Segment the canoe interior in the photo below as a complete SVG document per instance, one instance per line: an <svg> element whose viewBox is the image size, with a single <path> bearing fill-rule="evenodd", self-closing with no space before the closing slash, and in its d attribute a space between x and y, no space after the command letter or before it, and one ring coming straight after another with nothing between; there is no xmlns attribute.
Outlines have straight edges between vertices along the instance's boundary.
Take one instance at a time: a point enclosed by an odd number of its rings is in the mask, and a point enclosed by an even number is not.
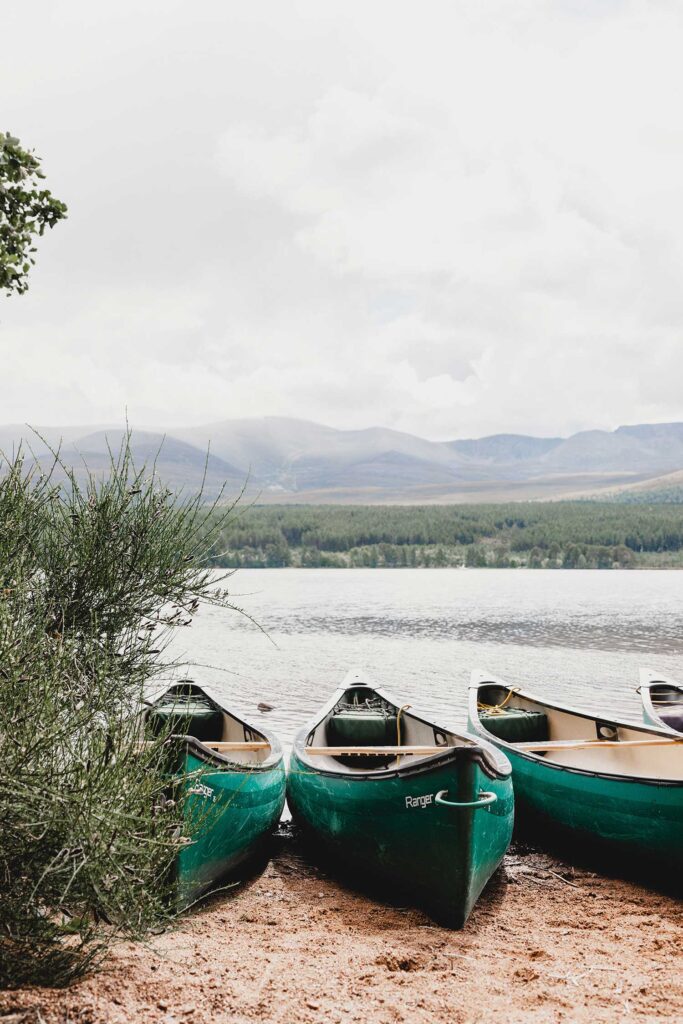
<svg viewBox="0 0 683 1024"><path fill-rule="evenodd" d="M262 765L273 755L269 737L240 719L215 700L202 688L189 681L169 687L154 703L145 714L145 729L148 735L171 735L192 736L202 744L221 743L247 743L268 742L268 746L261 749L248 749L210 752L213 758L240 765Z"/></svg>
<svg viewBox="0 0 683 1024"><path fill-rule="evenodd" d="M568 743L567 748L525 753L534 758L565 767L614 776L675 781L683 780L683 745L665 742L667 737L656 729L632 726L626 723L598 718L566 708L552 706L497 682L481 684L476 691L477 715L480 726L496 741L504 743L506 749L523 751L522 744L563 741ZM590 746L578 746L585 740Z"/></svg>
<svg viewBox="0 0 683 1024"><path fill-rule="evenodd" d="M667 727L683 733L683 688L674 683L666 681L653 681L647 687L654 717L659 720Z"/></svg>
<svg viewBox="0 0 683 1024"><path fill-rule="evenodd" d="M447 749L456 746L475 745L474 739L458 735L421 719L412 713L407 706L399 707L369 685L350 686L336 700L307 735L305 748L374 747L427 747L438 753L437 748ZM329 755L321 754L314 757L317 769L349 774L385 773L434 755L434 753L391 753L381 755L358 753Z"/></svg>

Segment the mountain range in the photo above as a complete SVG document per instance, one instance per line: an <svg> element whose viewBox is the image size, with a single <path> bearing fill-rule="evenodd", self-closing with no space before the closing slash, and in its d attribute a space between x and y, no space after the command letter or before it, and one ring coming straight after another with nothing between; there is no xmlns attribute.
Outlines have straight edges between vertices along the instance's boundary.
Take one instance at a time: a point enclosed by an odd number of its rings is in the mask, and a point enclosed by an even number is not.
<svg viewBox="0 0 683 1024"><path fill-rule="evenodd" d="M437 442L389 429L340 430L303 420L279 417L227 420L198 427L174 428L167 433L133 429L131 450L138 465L156 460L157 473L172 488L196 489L204 479L206 497L213 497L224 487L228 497L240 491L247 479L247 496L262 503L433 503L517 500L586 496L663 486L683 471L683 423L645 424L620 427L613 431L589 430L566 437L543 438L513 434L497 434L481 438ZM59 449L62 461L80 471L104 472L111 451L117 451L125 432L119 427L38 427L34 431L23 425L0 426L0 449L8 455L22 444L41 465L49 465L53 457L50 450Z"/></svg>

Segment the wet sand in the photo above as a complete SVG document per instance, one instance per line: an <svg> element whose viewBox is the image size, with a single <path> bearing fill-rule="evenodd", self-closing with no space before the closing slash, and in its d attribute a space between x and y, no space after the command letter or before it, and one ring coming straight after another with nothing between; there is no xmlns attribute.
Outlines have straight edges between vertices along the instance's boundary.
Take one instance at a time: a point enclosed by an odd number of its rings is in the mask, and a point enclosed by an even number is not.
<svg viewBox="0 0 683 1024"><path fill-rule="evenodd" d="M132 1022L239 1024L243 1022L409 1024L497 1022L501 1024L683 1020L683 902L621 880L609 879L523 847L514 847L479 901L463 932L443 930L418 910L387 905L344 887L331 875L305 860L298 840L284 834L264 872L227 894L216 896L148 946L121 944L102 971L64 991L32 989L0 994L1 1024L122 1024Z"/></svg>

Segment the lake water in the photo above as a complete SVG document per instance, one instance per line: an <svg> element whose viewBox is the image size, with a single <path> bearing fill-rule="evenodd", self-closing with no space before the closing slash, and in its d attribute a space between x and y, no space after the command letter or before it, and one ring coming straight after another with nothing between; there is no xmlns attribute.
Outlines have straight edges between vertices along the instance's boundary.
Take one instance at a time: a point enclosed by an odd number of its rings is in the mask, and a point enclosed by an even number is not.
<svg viewBox="0 0 683 1024"><path fill-rule="evenodd" d="M466 695L471 670L479 667L509 682L598 711L639 720L638 670L642 665L683 679L683 571L596 571L415 569L240 570L228 583L233 600L263 626L267 636L241 615L203 606L191 627L179 631L172 653L194 663L190 676L222 690L234 708L255 721L267 722L289 747L293 735L339 684L349 667L363 667L376 681L402 700L435 715L444 725L465 723ZM274 711L262 715L255 707L260 700L274 705Z"/></svg>

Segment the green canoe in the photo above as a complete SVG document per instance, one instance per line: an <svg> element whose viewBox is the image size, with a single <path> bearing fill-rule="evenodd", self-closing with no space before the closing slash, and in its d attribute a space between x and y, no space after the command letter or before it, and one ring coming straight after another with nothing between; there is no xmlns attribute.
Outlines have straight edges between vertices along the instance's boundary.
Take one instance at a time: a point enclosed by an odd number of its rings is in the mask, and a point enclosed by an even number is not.
<svg viewBox="0 0 683 1024"><path fill-rule="evenodd" d="M438 921L454 928L462 927L485 884L499 864L509 844L513 825L513 797L508 760L491 745L417 715L381 690L369 685L361 674L353 671L312 722L297 733L291 757L287 794L292 816L361 884L372 883L426 909Z"/></svg>
<svg viewBox="0 0 683 1024"><path fill-rule="evenodd" d="M645 722L674 733L683 733L683 687L666 677L643 668L640 673L640 684L639 689L643 707L643 715Z"/></svg>
<svg viewBox="0 0 683 1024"><path fill-rule="evenodd" d="M147 732L174 736L173 750L177 752L174 769L179 775L188 776L186 812L189 819L200 824L192 840L178 855L176 866L177 897L179 904L184 907L235 874L236 869L262 850L268 837L280 818L285 799L285 772L281 744L275 735L249 724L227 709L218 695L189 681L169 687L149 703L145 715Z"/></svg>
<svg viewBox="0 0 683 1024"><path fill-rule="evenodd" d="M683 865L683 744L661 729L602 718L538 698L518 688L512 688L492 676L474 672L469 697L470 731L499 745L512 764L518 823L556 845L607 856L621 871L641 875L675 867L677 875Z"/></svg>

